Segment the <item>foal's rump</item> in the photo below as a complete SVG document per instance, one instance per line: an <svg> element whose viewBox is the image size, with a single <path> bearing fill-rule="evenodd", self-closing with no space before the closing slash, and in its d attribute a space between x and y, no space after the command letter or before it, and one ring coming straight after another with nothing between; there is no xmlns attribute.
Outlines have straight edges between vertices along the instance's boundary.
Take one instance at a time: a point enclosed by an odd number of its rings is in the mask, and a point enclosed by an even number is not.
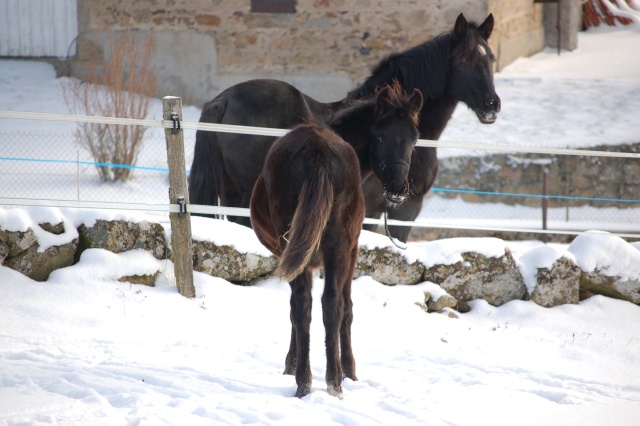
<svg viewBox="0 0 640 426"><path fill-rule="evenodd" d="M320 266L323 238L328 224L341 227L342 223L360 210L360 216L364 216L364 210L358 162L354 149L329 129L313 125L301 125L276 141L266 159L263 174L258 180L251 201L251 213L254 229L262 241L272 242L277 240L278 249L273 253L281 257L276 274L289 282L298 275L308 266ZM265 235L265 223L267 217L266 208L274 235ZM362 217L360 217L356 228L358 233ZM348 241L354 237L344 236Z"/></svg>

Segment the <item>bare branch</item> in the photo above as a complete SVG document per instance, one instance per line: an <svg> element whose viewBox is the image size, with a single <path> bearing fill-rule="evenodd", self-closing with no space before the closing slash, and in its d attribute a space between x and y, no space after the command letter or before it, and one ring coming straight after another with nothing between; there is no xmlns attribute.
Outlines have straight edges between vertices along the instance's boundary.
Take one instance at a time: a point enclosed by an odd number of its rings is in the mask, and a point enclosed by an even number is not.
<svg viewBox="0 0 640 426"><path fill-rule="evenodd" d="M63 82L62 89L65 102L73 114L128 118L144 118L148 115L152 98L157 91L157 78L153 65L153 54L156 44L152 37L147 38L142 48L142 52L137 52L132 35L127 33L116 36L109 32L107 37L109 57L105 59L101 69L93 62L89 63L87 75L84 81L69 79ZM85 123L80 125L75 135L78 143L89 151L96 162L99 175L103 181L129 181L134 169L103 165L110 164L135 165L141 148L146 128Z"/></svg>

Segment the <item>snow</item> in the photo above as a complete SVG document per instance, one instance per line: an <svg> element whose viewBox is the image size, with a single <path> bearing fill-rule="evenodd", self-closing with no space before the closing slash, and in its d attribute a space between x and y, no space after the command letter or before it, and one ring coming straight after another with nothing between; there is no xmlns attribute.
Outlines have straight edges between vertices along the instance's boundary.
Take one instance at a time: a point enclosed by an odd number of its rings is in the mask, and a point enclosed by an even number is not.
<svg viewBox="0 0 640 426"><path fill-rule="evenodd" d="M576 237L567 250L575 256L578 266L584 271L589 271L598 270L603 274L608 276L619 277L624 281L629 280L640 280L640 265L637 250L622 239L618 237L600 233L586 233Z"/></svg>
<svg viewBox="0 0 640 426"><path fill-rule="evenodd" d="M496 308L481 300L471 302L472 311L457 317L422 312L425 290L437 296L435 285L427 282L412 286L385 286L366 276L353 281L354 320L353 341L359 381L344 380L344 400L328 396L324 382L325 362L320 300L324 281L315 278L311 349L312 393L301 399L294 398L295 380L282 374L290 334L288 285L270 278L248 288L195 272L196 299L179 297L173 279L173 265L138 250L117 254L91 248L83 253L78 264L53 272L47 282L37 282L0 265L0 425L229 424L467 425L474 424L635 425L640 414L640 308L628 302L596 296L577 304L545 309L532 302L514 301ZM519 61L496 75L497 90L504 102L500 119L493 126L483 126L463 108L459 108L442 139L467 140L470 134L497 143L557 146L637 142L640 123L635 117L640 107L640 31L600 29L579 34L579 50L558 56L549 51ZM509 248L528 277L560 256L573 258L582 267L634 279L640 278L640 243L630 244L607 233L589 233L576 238L570 246L532 241L508 242L492 239L461 239L409 244L405 256L423 261L451 263L459 260L461 252L473 249L492 257ZM32 207L18 209L0 208L0 224L4 230L25 230L39 223L64 221L67 231L58 237L39 231L35 234L42 247L76 238L73 227L103 219L160 221L168 231L167 215L119 211ZM51 66L36 62L0 60L0 90L7 104L20 111L62 112ZM192 217L195 237L233 246L241 250L266 253L252 233L228 223ZM154 288L116 281L123 275L147 274L160 271ZM6 182L0 191L3 196L30 196L32 192L19 182ZM32 121L30 131L71 131L74 125ZM3 155L32 155L31 147L1 146ZM362 243L372 246L389 245L383 237L363 232ZM20 130L17 120L3 120L4 131ZM187 106L185 116L197 121L199 109ZM40 182L45 191L53 182L47 175ZM165 182L157 190L166 199ZM493 219L488 210L481 220Z"/></svg>

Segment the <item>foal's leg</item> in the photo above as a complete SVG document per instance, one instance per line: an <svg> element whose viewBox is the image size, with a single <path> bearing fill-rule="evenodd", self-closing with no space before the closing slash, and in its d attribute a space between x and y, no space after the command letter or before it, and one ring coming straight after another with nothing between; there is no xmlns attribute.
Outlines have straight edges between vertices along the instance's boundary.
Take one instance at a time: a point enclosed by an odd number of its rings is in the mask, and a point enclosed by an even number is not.
<svg viewBox="0 0 640 426"><path fill-rule="evenodd" d="M338 284L342 281L342 276L346 272L341 252L337 249L330 257L326 250L325 253L325 286L322 298L323 320L325 328L325 339L327 364L326 371L326 380L328 393L339 398L343 397L341 384L343 377L342 364L340 360L340 328L342 323L343 307L343 301L341 289Z"/></svg>
<svg viewBox="0 0 640 426"><path fill-rule="evenodd" d="M285 374L287 372L290 365L295 365L295 372L296 382L298 387L295 396L300 398L310 393L312 380L309 355L310 345L310 330L312 299L311 291L312 283L312 273L307 267L304 272L293 280L290 284L292 292L290 301L291 309L291 319L293 328L292 337L289 353L287 356ZM295 346L295 358L291 359L292 350Z"/></svg>
<svg viewBox="0 0 640 426"><path fill-rule="evenodd" d="M341 359L344 376L356 381L357 380L355 368L355 359L352 352L351 335L351 327L353 319L353 304L351 298L351 291L352 279L357 259L358 249L357 244L350 254L349 265L349 272L343 278L342 286L343 310L342 322L340 329Z"/></svg>
<svg viewBox="0 0 640 426"><path fill-rule="evenodd" d="M288 375L295 375L297 362L297 351L296 334L296 330L294 324L293 316L291 313L290 317L292 325L291 330L290 346L286 357L285 364L285 369L283 374Z"/></svg>

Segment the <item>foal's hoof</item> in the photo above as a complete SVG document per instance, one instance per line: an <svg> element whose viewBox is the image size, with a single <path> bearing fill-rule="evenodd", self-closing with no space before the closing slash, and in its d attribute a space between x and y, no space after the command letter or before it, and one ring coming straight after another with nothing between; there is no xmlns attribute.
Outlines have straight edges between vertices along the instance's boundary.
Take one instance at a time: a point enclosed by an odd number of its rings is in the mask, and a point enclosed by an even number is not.
<svg viewBox="0 0 640 426"><path fill-rule="evenodd" d="M341 387L335 387L331 385L328 385L327 389L329 394L330 395L342 400L344 397Z"/></svg>
<svg viewBox="0 0 640 426"><path fill-rule="evenodd" d="M310 387L310 385L302 385L304 386L299 386L294 397L301 398L307 395L311 392Z"/></svg>

